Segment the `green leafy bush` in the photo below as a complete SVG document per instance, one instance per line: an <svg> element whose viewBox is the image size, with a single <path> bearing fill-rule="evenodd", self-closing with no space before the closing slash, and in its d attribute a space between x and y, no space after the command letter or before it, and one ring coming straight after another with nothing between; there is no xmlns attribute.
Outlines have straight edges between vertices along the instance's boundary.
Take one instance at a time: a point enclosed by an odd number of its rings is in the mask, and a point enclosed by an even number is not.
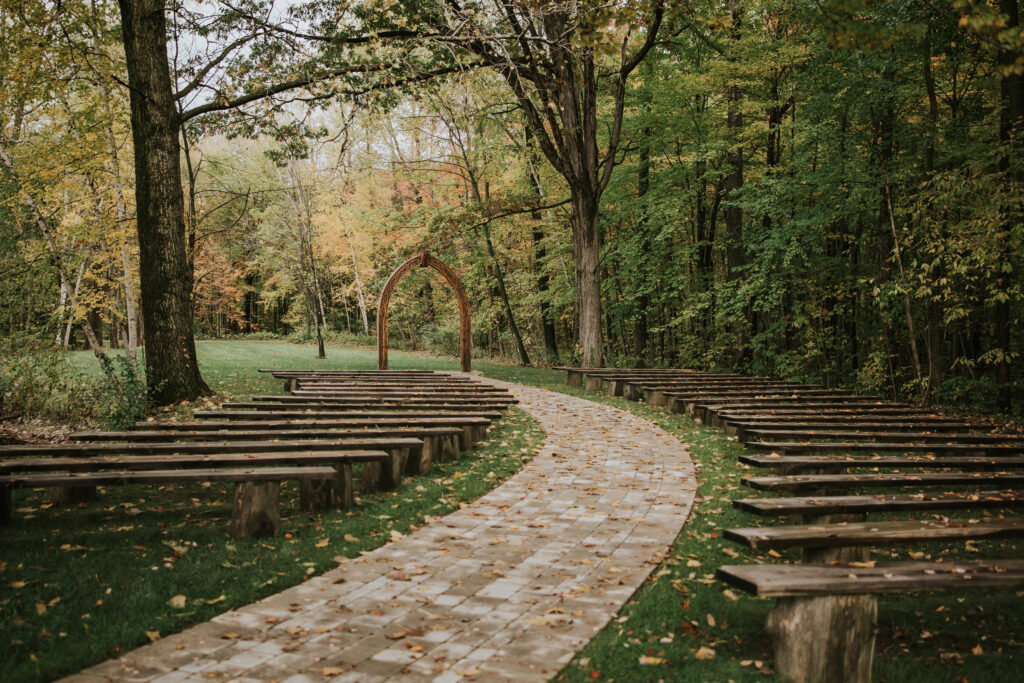
<svg viewBox="0 0 1024 683"><path fill-rule="evenodd" d="M0 417L27 417L47 419L75 424L85 422L91 417L95 403L95 383L76 371L69 365L65 354L52 346L52 341L24 335L15 335L0 339Z"/></svg>
<svg viewBox="0 0 1024 683"><path fill-rule="evenodd" d="M100 361L104 368L104 375L96 385L96 400L94 418L108 428L122 430L131 428L137 420L146 414L151 406L146 384L142 378L136 364L123 357L117 357L112 360L104 354Z"/></svg>

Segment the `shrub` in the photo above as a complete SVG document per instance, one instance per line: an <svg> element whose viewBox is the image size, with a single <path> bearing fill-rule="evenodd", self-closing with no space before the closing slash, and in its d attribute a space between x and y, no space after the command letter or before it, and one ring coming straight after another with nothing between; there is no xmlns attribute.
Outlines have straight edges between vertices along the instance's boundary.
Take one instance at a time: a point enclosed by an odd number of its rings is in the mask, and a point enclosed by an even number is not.
<svg viewBox="0 0 1024 683"><path fill-rule="evenodd" d="M34 417L76 424L86 422L92 415L95 401L95 383L71 368L64 352L54 348L51 341L23 335L16 335L0 339L0 417Z"/></svg>
<svg viewBox="0 0 1024 683"><path fill-rule="evenodd" d="M97 401L94 414L94 418L108 428L122 430L131 428L137 420L146 414L151 407L150 394L136 364L123 357L116 357L113 362L104 354L100 361L104 367L104 374L96 384Z"/></svg>

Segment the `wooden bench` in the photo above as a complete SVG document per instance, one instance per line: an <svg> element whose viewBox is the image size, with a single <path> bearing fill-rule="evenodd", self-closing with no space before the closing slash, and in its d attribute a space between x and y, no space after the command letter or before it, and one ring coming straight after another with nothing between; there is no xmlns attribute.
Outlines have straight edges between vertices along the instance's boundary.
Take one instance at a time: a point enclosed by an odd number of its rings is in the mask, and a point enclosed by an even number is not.
<svg viewBox="0 0 1024 683"><path fill-rule="evenodd" d="M966 562L890 562L866 566L862 563L841 565L730 565L719 567L716 574L719 580L758 596L776 598L776 606L769 615L767 628L773 639L776 670L793 681L871 681L877 613L876 594L902 593L934 590L999 589L1016 589L1024 586L1024 560L989 559Z"/></svg>
<svg viewBox="0 0 1024 683"><path fill-rule="evenodd" d="M745 445L751 448L776 452L782 454L814 454L868 452L924 452L929 453L978 455L987 454L1013 454L1024 453L1024 443L945 443L941 442L929 443L890 441L820 442L770 441L748 441Z"/></svg>
<svg viewBox="0 0 1024 683"><path fill-rule="evenodd" d="M874 455L860 456L818 455L783 456L776 454L764 454L750 455L746 454L739 457L740 462L747 465L770 468L780 473L791 474L802 471L817 472L840 471L864 468L874 469L885 468L945 468L983 471L997 469L1010 469L1024 467L1024 458L1018 456L998 457L956 456L881 456Z"/></svg>
<svg viewBox="0 0 1024 683"><path fill-rule="evenodd" d="M279 491L281 481L296 480L301 484L301 507L308 511L350 507L353 503L353 484L352 467L353 463L378 464L389 460L389 454L382 451L365 450L344 452L302 452L258 454L220 453L197 455L144 455L81 457L40 457L0 460L0 521L6 523L12 519L12 488L87 487L135 484L176 484L219 481L236 483L235 499L231 530L233 537L276 534L280 529Z"/></svg>
<svg viewBox="0 0 1024 683"><path fill-rule="evenodd" d="M71 434L69 438L76 441L101 441L116 440L124 442L197 441L220 441L291 440L309 439L326 440L407 437L423 441L421 449L411 449L407 460L406 473L415 475L428 473L432 463L454 459L459 454L461 438L465 431L465 426L429 426L405 425L394 427L354 427L334 426L315 428L279 428L271 430L227 428L218 430L200 429L186 429L187 426L207 426L212 423L179 423L183 427L173 430L165 430L118 432L79 432Z"/></svg>
<svg viewBox="0 0 1024 683"><path fill-rule="evenodd" d="M421 454L423 443L421 439L402 437L322 440L195 442L190 441L153 443L124 442L0 447L0 456L11 458L34 456L50 457L63 456L92 457L107 455L207 455L280 453L299 452L339 452L370 449L385 451L389 455L384 465L376 461L366 463L363 469L363 485L367 490L392 489L398 486L405 471L411 450Z"/></svg>

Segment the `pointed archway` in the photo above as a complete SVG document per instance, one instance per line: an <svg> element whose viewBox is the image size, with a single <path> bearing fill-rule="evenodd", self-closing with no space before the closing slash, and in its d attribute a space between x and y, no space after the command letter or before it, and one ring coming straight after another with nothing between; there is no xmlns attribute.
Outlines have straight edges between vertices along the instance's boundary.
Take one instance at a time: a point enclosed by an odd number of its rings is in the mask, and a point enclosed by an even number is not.
<svg viewBox="0 0 1024 683"><path fill-rule="evenodd" d="M454 289L459 307L460 323L460 363L462 372L469 372L471 368L470 349L470 309L467 293L459 277L448 265L431 255L428 251L424 250L411 258L397 268L390 276L380 296L377 311L377 328L378 370L388 370L388 319L390 300L397 285L402 278L416 267L431 267L438 271Z"/></svg>

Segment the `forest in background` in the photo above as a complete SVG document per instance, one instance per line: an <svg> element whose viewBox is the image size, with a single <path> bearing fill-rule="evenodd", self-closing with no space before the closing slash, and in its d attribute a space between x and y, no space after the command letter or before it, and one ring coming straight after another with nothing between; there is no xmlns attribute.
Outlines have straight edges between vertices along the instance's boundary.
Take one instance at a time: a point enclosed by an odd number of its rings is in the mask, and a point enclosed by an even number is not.
<svg viewBox="0 0 1024 683"><path fill-rule="evenodd" d="M732 0L670 4L657 24L634 3L574 3L592 24L582 48L597 70L593 102L575 101L584 119L592 115L607 181L598 193L600 361L607 365L715 368L842 386L919 401L1016 412L1024 409L1021 387L1024 166L1024 43L1018 2ZM258 110L239 109L188 119L178 129L194 331L198 336L267 335L369 341L377 296L392 269L419 249L428 249L460 273L471 296L474 352L515 362L576 364L588 351L580 345L579 248L574 238L580 189L550 159L559 121L545 122L551 138L538 139L536 123L500 68L449 68L444 56L420 46L416 64L442 63L444 73L350 95L300 88ZM97 344L133 349L147 340L140 309L133 138L118 6L110 0L40 3L0 0L0 79L0 273L0 328L9 358L16 348ZM391 307L391 339L408 347L455 355L458 336L454 297L441 280L419 272L404 280ZM178 83L198 72L194 41L228 41L213 17L252 18L267 2L171 4L169 53ZM252 49L236 62L218 64L224 78L247 78L254 93L285 53ZM631 21L657 39L616 91L621 35ZM412 2L359 3L394 28L431 23ZM515 16L541 16L549 4L520 2ZM208 31L175 33L188 22Z"/></svg>

